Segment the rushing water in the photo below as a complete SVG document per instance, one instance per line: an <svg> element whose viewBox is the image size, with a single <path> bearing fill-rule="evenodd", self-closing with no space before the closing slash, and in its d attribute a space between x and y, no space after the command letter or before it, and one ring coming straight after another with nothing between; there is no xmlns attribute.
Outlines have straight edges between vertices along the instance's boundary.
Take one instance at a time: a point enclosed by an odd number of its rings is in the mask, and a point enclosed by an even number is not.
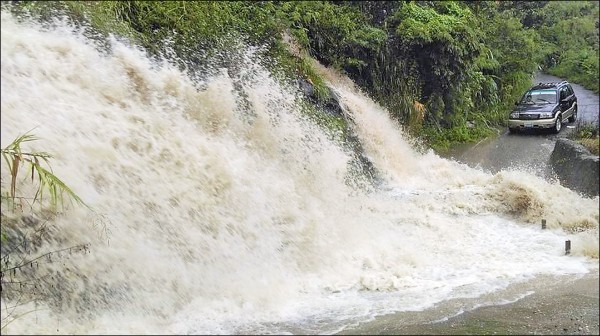
<svg viewBox="0 0 600 336"><path fill-rule="evenodd" d="M65 279L60 306L41 303L19 306L24 311L37 310L12 322L2 333L333 333L352 323L395 311L418 311L455 298L475 298L533 278L563 274L584 274L597 267L598 249L598 198L590 199L525 172L505 170L493 175L428 153L416 152L384 110L338 76L324 72L355 125L359 139L383 181L375 190L362 191L348 185L350 155L304 116L297 104L300 96L293 88L277 83L248 50L237 73L217 68L202 80L194 80L166 62L153 62L137 49L114 41L110 52L99 52L92 42L63 24L48 30L31 23L20 23L3 11L1 33L1 143L4 148L18 135L30 130L42 140L25 144L27 149L50 152L52 169L103 218L110 232L103 236L90 222L89 210L74 206L54 221L60 238L45 245L48 250L89 242L91 253L43 266ZM564 240L572 240L572 255L564 256ZM539 229L540 218L547 218L548 230ZM8 172L3 167L2 178L6 182Z"/></svg>

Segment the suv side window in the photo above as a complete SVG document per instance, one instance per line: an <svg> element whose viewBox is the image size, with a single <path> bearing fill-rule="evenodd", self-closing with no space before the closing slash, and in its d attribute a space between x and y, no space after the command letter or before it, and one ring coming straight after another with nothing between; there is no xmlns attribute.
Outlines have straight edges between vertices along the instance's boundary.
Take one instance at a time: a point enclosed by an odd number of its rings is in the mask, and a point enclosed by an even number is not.
<svg viewBox="0 0 600 336"><path fill-rule="evenodd" d="M566 85L567 90L568 94L568 96L570 96L574 94L574 92L571 86L570 85Z"/></svg>
<svg viewBox="0 0 600 336"><path fill-rule="evenodd" d="M560 99L561 101L569 96L567 87L565 86L564 86L560 88Z"/></svg>

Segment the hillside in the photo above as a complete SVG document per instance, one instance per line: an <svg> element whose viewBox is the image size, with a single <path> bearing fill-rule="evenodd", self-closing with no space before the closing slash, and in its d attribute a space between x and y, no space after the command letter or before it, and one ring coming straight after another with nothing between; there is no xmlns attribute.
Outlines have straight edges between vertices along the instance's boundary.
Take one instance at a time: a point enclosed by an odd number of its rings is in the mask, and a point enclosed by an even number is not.
<svg viewBox="0 0 600 336"><path fill-rule="evenodd" d="M104 39L110 34L128 39L156 57L167 57L192 72L204 66L209 58L220 57L224 67L235 67L225 50L238 48L240 43L257 46L272 70L287 78L303 77L314 86L315 103L324 103L331 97L329 92L307 58L313 58L325 65L346 73L410 132L435 148L444 148L456 142L473 141L490 134L495 126L504 124L512 104L529 84L534 72L540 69L576 82L598 92L598 3L594 1L482 1L472 2L450 1L359 1L337 2L330 1L306 2L153 2L135 1L113 2L24 2L16 2L11 8L14 12L27 13L49 22L58 15L64 15L77 24L90 27ZM288 32L306 52L303 58L288 52L284 39Z"/></svg>

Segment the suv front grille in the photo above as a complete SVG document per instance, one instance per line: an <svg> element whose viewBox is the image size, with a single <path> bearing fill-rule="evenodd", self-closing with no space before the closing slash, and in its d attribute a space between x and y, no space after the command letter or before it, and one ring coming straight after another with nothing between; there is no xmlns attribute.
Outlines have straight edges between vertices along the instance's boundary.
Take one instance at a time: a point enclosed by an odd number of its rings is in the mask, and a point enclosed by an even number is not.
<svg viewBox="0 0 600 336"><path fill-rule="evenodd" d="M539 114L520 114L519 117L519 119L526 120L539 119Z"/></svg>

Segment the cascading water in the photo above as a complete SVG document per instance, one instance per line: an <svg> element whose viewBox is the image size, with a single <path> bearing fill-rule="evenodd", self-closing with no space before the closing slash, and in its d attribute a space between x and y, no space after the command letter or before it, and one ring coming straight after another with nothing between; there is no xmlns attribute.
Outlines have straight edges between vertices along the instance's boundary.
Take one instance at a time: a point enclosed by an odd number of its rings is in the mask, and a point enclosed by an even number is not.
<svg viewBox="0 0 600 336"><path fill-rule="evenodd" d="M90 244L91 253L44 265L50 273L63 279L60 305L40 302L19 307L36 312L14 320L2 333L332 333L354 323L391 312L422 310L455 298L475 298L536 277L585 273L598 268L598 198L586 199L561 186L519 171L504 171L493 175L426 153L415 152L385 111L334 75L326 74L354 123L365 152L385 182L374 191L365 192L348 186L350 155L300 112L298 93L274 80L255 60L251 50L246 52L241 73L232 74L223 68L199 82L166 63L153 62L136 49L114 41L110 52L99 52L92 42L65 25L46 30L33 23L21 23L3 10L1 44L1 140L3 148L18 135L30 130L43 140L29 144L32 149L54 153L52 168L91 208L109 222L110 236L100 236L90 223L88 209L75 206L54 220L58 237L46 246L49 250L85 242ZM563 241L573 240L573 254L564 257ZM539 219L547 218L549 230L539 230ZM3 182L9 172L2 170Z"/></svg>

